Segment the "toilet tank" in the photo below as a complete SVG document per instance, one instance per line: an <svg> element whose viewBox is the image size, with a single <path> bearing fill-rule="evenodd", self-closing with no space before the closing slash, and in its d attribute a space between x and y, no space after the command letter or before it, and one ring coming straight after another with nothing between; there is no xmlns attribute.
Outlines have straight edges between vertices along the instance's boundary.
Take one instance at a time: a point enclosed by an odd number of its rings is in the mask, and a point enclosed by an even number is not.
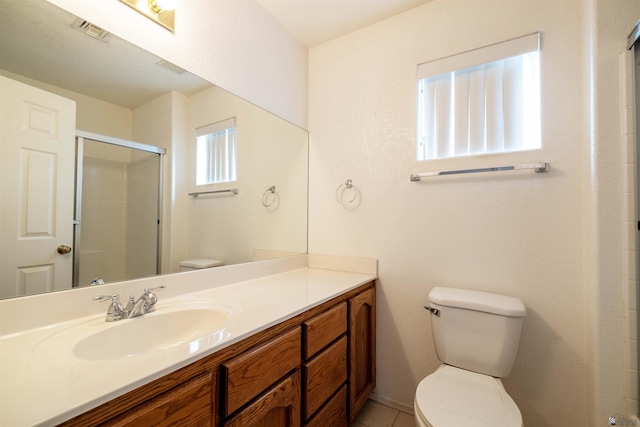
<svg viewBox="0 0 640 427"><path fill-rule="evenodd" d="M431 309L431 328L435 347L438 358L446 364L495 377L507 377L511 370L517 353L523 319L526 315L526 308L519 298L490 293L452 288L434 287L428 295Z"/></svg>
<svg viewBox="0 0 640 427"><path fill-rule="evenodd" d="M194 259L182 261L180 263L180 271L183 272L198 270L216 267L224 265L224 264L221 260L204 258L200 258L198 259Z"/></svg>

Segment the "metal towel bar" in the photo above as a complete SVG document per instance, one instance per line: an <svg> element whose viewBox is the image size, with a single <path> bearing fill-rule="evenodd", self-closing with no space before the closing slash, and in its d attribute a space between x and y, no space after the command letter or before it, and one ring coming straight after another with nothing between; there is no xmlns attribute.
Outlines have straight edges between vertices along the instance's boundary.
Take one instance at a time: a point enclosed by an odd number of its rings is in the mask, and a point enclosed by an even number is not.
<svg viewBox="0 0 640 427"><path fill-rule="evenodd" d="M233 189L217 190L213 191L195 192L188 193L189 196L197 197L200 195L206 194L225 193L230 193L237 194L239 193L239 189L235 188Z"/></svg>
<svg viewBox="0 0 640 427"><path fill-rule="evenodd" d="M546 162L541 162L539 163L525 164L510 166L503 166L472 169L445 171L441 171L410 174L410 181L419 181L423 178L437 176L474 173L489 172L524 170L528 169L530 170L534 170L535 173L548 172L550 168L550 164Z"/></svg>

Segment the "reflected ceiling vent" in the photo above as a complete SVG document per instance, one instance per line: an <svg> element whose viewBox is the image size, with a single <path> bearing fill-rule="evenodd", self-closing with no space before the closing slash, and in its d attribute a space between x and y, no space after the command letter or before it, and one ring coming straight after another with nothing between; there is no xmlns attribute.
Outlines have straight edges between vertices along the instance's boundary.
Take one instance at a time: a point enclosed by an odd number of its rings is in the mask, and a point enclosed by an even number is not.
<svg viewBox="0 0 640 427"><path fill-rule="evenodd" d="M72 25L72 27L84 33L93 38L106 42L111 38L111 34L105 30L79 17Z"/></svg>
<svg viewBox="0 0 640 427"><path fill-rule="evenodd" d="M186 72L185 71L185 70L170 62L163 59L162 59L156 63L158 65L175 73L180 75Z"/></svg>

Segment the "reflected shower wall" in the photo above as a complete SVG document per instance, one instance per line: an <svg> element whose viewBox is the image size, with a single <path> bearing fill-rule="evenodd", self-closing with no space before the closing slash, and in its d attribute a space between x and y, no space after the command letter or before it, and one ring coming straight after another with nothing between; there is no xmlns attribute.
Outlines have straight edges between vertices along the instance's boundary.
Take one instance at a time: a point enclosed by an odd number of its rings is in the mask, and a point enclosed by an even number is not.
<svg viewBox="0 0 640 427"><path fill-rule="evenodd" d="M155 275L158 268L160 155L130 148L90 140L85 138L82 143L82 161L77 164L82 166L80 223L76 245L78 252L75 282L80 286L89 285L96 277L108 282L126 280Z"/></svg>

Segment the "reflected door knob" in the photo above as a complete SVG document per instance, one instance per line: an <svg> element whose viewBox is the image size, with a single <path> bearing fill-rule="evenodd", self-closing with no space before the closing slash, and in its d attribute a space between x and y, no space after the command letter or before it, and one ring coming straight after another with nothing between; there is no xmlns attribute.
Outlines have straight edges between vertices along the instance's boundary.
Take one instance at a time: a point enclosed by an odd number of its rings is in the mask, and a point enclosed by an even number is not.
<svg viewBox="0 0 640 427"><path fill-rule="evenodd" d="M57 247L57 252L60 254L67 254L71 252L72 250L72 248L68 246L64 245L61 245Z"/></svg>

